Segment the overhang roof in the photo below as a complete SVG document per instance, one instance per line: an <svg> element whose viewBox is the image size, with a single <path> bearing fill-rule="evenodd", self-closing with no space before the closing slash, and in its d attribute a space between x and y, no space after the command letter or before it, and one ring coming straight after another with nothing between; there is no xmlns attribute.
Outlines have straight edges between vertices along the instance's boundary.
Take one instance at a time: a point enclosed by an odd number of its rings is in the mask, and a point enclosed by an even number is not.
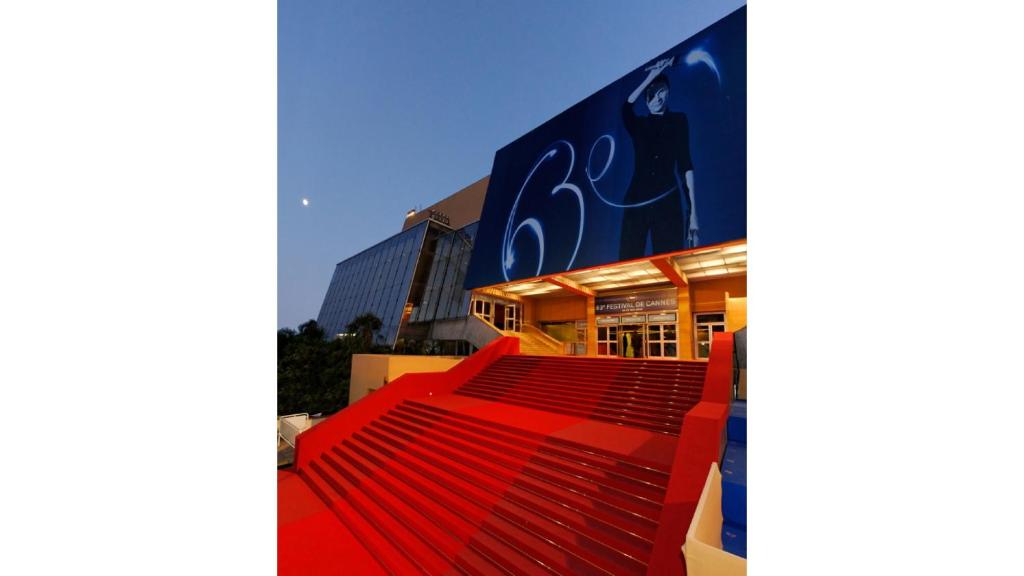
<svg viewBox="0 0 1024 576"><path fill-rule="evenodd" d="M492 286L490 290L528 297L550 297L585 294L667 284L677 284L746 274L747 264L747 240L742 240L707 247L654 256L563 273L543 276Z"/></svg>

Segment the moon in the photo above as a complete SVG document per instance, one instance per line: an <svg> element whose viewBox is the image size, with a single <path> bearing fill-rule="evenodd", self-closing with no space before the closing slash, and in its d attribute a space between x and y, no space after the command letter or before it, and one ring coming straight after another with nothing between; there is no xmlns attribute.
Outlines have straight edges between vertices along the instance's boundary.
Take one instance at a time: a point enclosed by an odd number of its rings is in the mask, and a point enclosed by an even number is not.
<svg viewBox="0 0 1024 576"><path fill-rule="evenodd" d="M309 199L304 197L301 200L301 202L304 207L308 207L309 205Z"/></svg>

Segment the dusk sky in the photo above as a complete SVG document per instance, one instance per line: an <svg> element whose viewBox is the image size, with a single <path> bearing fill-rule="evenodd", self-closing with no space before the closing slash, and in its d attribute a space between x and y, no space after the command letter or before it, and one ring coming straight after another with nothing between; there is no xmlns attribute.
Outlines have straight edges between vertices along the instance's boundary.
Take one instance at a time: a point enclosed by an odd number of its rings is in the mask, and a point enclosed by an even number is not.
<svg viewBox="0 0 1024 576"><path fill-rule="evenodd" d="M278 327L294 327L317 315L336 263L400 231L407 210L427 206L489 174L496 150L746 3L742 1L532 1L514 2L451 0L440 2L386 1L363 2L278 0Z"/></svg>

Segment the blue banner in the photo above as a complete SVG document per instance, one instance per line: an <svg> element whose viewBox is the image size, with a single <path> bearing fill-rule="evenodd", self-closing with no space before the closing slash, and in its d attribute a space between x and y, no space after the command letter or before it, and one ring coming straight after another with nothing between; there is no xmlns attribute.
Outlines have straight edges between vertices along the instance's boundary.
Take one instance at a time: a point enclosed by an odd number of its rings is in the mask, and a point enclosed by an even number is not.
<svg viewBox="0 0 1024 576"><path fill-rule="evenodd" d="M744 6L496 152L479 230L464 287L469 289L746 238L746 10Z"/></svg>

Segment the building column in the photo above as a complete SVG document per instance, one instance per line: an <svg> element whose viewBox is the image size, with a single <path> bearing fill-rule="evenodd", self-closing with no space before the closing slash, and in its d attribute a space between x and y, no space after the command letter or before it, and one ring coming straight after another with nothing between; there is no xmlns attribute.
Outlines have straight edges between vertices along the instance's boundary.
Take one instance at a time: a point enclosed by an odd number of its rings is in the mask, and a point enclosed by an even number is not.
<svg viewBox="0 0 1024 576"><path fill-rule="evenodd" d="M729 292L725 292L725 307L726 311L725 315L726 327L726 331L730 332L734 332L746 327L746 297L731 297Z"/></svg>
<svg viewBox="0 0 1024 576"><path fill-rule="evenodd" d="M679 359L690 360L694 358L693 343L693 315L691 305L691 297L689 284L685 287L679 287L677 290L677 338L679 350Z"/></svg>
<svg viewBox="0 0 1024 576"><path fill-rule="evenodd" d="M595 296L586 296L586 319L587 323L586 338L586 350L588 356L597 356L597 330L595 308Z"/></svg>
<svg viewBox="0 0 1024 576"><path fill-rule="evenodd" d="M521 308L522 316L521 321L525 324L530 324L538 328L540 328L539 322L536 322L534 311L534 303L532 299L527 297L522 298Z"/></svg>

